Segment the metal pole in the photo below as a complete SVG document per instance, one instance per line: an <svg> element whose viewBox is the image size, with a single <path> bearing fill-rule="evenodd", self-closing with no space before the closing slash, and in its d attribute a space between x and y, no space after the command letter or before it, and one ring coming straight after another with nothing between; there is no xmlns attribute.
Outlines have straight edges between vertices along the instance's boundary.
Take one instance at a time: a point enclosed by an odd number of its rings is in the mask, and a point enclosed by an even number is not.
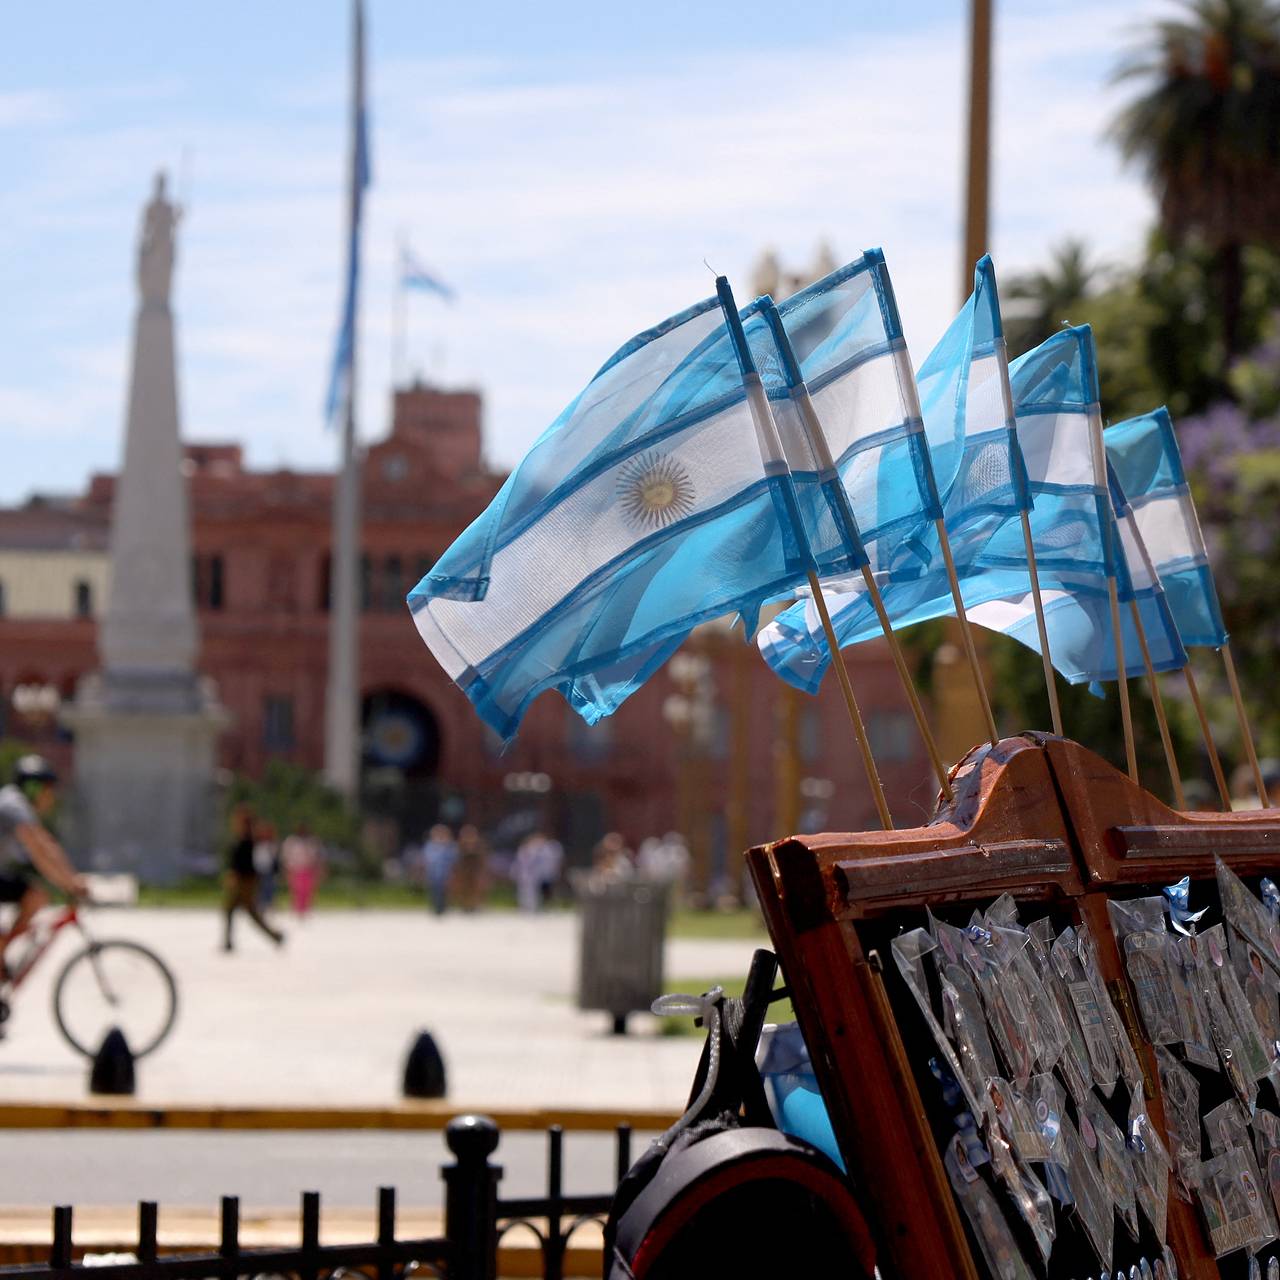
<svg viewBox="0 0 1280 1280"><path fill-rule="evenodd" d="M328 783L353 802L358 798L358 762L359 716L358 698L359 634L360 461L356 445L358 300L353 298L340 469L335 484L326 717L325 773ZM354 239L359 233L359 203L361 196L358 135L363 98L363 27L360 3L354 5L352 141L350 163L350 251L355 253ZM358 289L358 275L350 287Z"/></svg>

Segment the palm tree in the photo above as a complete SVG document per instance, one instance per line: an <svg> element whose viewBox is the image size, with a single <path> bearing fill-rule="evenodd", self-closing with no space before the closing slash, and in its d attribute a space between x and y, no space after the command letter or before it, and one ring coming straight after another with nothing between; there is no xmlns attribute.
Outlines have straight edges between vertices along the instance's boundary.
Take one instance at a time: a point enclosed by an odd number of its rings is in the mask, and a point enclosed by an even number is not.
<svg viewBox="0 0 1280 1280"><path fill-rule="evenodd" d="M1112 129L1126 159L1143 166L1158 200L1161 225L1175 244L1188 236L1198 236L1216 255L1223 344L1228 358L1240 353L1243 343L1240 321L1243 290L1242 250L1250 243L1280 246L1280 9L1270 0L1182 0L1183 16L1154 24L1151 42L1122 65L1117 78L1139 82L1143 90L1118 116Z"/></svg>
<svg viewBox="0 0 1280 1280"><path fill-rule="evenodd" d="M1102 281L1103 269L1097 261L1091 261L1087 247L1082 240L1068 238L1052 249L1049 267L1045 270L1013 276L1003 290L1004 304L1005 335L1011 355L1019 354L1045 340L1065 322L1078 322L1077 310L1096 290Z"/></svg>

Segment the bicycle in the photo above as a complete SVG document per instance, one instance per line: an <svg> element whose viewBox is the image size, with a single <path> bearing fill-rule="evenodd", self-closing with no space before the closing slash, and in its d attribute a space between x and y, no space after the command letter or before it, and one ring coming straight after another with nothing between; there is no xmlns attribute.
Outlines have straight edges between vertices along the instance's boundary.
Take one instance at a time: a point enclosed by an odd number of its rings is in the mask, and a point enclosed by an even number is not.
<svg viewBox="0 0 1280 1280"><path fill-rule="evenodd" d="M53 984L52 1009L56 1025L72 1048L92 1059L108 1030L117 1026L123 1033L135 1060L154 1052L170 1033L177 1016L178 999L175 979L163 960L146 946L126 939L97 940L90 934L75 903L41 911L26 932L27 946L0 983L0 1025L10 1018L12 998L64 928L75 927L86 944L68 959ZM21 936L9 950L22 948Z"/></svg>

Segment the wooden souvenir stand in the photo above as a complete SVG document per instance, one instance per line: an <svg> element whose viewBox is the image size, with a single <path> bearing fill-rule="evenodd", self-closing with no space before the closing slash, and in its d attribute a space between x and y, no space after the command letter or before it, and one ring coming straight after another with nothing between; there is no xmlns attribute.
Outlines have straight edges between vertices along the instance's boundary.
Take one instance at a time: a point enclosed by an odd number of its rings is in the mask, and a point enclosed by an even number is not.
<svg viewBox="0 0 1280 1280"><path fill-rule="evenodd" d="M749 866L850 1176L877 1237L878 1264L884 1280L938 1277L991 1280L966 1228L943 1168L927 1048L902 981L890 957L889 942L899 932L925 923L924 908L963 915L1008 891L1022 907L1049 913L1063 926L1084 923L1096 939L1100 970L1139 1056L1151 1120L1168 1136L1154 1053L1141 1029L1108 918L1107 899L1138 897L1189 874L1194 906L1216 899L1213 858L1218 854L1242 877L1280 874L1280 816L1273 812L1181 813L1169 809L1103 760L1070 740L1031 733L973 750L953 771L955 799L926 827L896 831L795 837L749 851ZM1169 1194L1167 1240L1183 1280L1212 1280L1246 1274L1243 1254L1215 1261L1197 1207ZM1097 1262L1081 1250L1079 1258L1051 1259L1049 1277L1099 1274Z"/></svg>

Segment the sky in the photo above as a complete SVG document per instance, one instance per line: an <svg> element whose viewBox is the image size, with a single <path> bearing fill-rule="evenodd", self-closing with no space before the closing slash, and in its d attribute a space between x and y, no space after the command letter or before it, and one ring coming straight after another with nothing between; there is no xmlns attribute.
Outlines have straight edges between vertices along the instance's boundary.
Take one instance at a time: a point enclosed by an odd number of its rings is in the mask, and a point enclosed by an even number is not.
<svg viewBox="0 0 1280 1280"><path fill-rule="evenodd" d="M783 6L756 0L647 0L645 6L514 0L444 6L419 0L367 0L373 188L368 192L360 344L360 434L372 441L389 429L395 265L400 239L459 295L453 306L421 294L408 299L405 373L484 392L487 457L509 467L628 337L714 291L709 266L728 275L745 301L753 266L767 247L799 270L825 241L842 262L875 244L884 248L917 365L959 307L967 6L959 0L808 0ZM350 8L346 0L241 0L160 6L146 0L13 7L0 51L0 288L1 503L37 492L73 492L121 457L138 221L156 168L166 168L184 207L175 287L182 428L188 440L240 440L252 466L332 467L338 443L321 418L344 272ZM1163 5L1156 0L997 0L990 248L1001 276L1041 265L1053 244L1075 235L1116 264L1137 253L1153 210L1139 174L1123 169L1104 131L1125 91L1110 83L1117 62Z"/></svg>

